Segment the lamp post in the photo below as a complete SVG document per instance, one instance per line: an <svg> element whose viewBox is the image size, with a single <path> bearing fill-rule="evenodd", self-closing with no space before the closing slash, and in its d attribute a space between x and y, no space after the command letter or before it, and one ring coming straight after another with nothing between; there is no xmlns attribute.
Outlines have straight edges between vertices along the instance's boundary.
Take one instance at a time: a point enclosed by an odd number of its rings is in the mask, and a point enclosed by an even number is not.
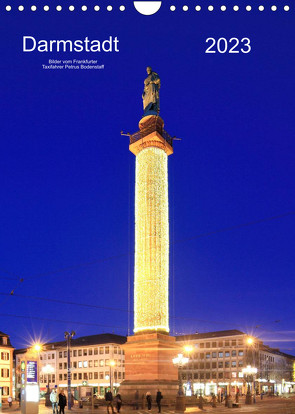
<svg viewBox="0 0 295 414"><path fill-rule="evenodd" d="M50 397L50 390L49 386L50 382L49 379L49 375L53 373L54 372L54 368L49 364L48 364L42 367L42 373L46 375L47 375L47 391L45 395L45 406L51 406Z"/></svg>
<svg viewBox="0 0 295 414"><path fill-rule="evenodd" d="M182 378L181 373L180 371L182 367L188 363L189 359L189 358L185 357L180 352L177 357L173 358L172 362L178 369L179 388L178 393L176 397L176 403L175 412L179 412L183 413L186 409L185 404L185 399L183 391Z"/></svg>
<svg viewBox="0 0 295 414"><path fill-rule="evenodd" d="M194 347L190 345L186 345L185 347L184 345L184 351L187 355L189 359L192 355L192 353L194 349ZM191 393L192 397L194 395L193 384L193 367L192 365L191 376Z"/></svg>
<svg viewBox="0 0 295 414"><path fill-rule="evenodd" d="M250 390L250 382L253 382L253 379L255 375L257 372L257 368L253 367L252 368L249 364L246 368L242 369L243 376L245 379L247 383L247 392L246 397L245 404L252 404L252 398Z"/></svg>
<svg viewBox="0 0 295 414"><path fill-rule="evenodd" d="M110 390L112 393L113 395L113 368L116 364L114 360L110 360Z"/></svg>
<svg viewBox="0 0 295 414"><path fill-rule="evenodd" d="M67 341L67 375L68 393L68 409L71 410L71 377L70 358L70 342L73 336L75 336L75 332L73 331L70 333L66 331L64 334L65 338Z"/></svg>

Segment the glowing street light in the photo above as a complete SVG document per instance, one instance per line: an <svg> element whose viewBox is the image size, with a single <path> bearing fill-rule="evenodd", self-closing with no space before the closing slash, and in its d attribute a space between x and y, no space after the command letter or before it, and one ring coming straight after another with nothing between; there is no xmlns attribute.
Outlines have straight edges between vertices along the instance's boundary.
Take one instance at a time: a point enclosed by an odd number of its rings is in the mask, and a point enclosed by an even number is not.
<svg viewBox="0 0 295 414"><path fill-rule="evenodd" d="M252 337L248 337L247 340L247 344L249 345L253 345L254 341L254 340Z"/></svg>
<svg viewBox="0 0 295 414"><path fill-rule="evenodd" d="M184 396L183 391L182 378L180 370L183 366L187 364L189 360L189 358L185 357L180 352L177 357L173 358L172 363L173 361L174 366L178 368L179 387L178 394L176 397L176 403L175 412L183 412L186 410Z"/></svg>
<svg viewBox="0 0 295 414"><path fill-rule="evenodd" d="M191 345L186 345L183 347L184 353L186 353L189 358L190 358L194 350L194 347ZM190 387L191 389L191 394L192 396L194 392L193 387L193 368L192 366L191 379ZM189 382L189 377L188 379L188 384Z"/></svg>
<svg viewBox="0 0 295 414"><path fill-rule="evenodd" d="M32 348L33 350L34 351L38 353L40 353L42 349L42 345L38 343L35 343Z"/></svg>

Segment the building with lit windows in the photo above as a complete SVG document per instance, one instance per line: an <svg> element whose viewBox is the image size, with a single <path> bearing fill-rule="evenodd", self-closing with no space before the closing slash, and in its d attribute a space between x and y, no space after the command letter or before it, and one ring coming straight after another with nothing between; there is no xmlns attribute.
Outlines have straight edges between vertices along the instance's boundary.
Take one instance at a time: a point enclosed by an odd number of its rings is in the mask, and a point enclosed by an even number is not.
<svg viewBox="0 0 295 414"><path fill-rule="evenodd" d="M9 335L8 335L0 331L0 386L2 389L2 393L3 399L7 399L10 394L12 397L13 385L13 351L14 349L10 341Z"/></svg>
<svg viewBox="0 0 295 414"><path fill-rule="evenodd" d="M78 395L79 387L84 387L92 388L92 392L104 395L105 389L110 386L110 378L112 381L114 389L118 388L124 377L125 366L124 355L121 345L126 342L126 337L113 334L100 334L76 338L71 339L71 348L70 352L71 362L71 385L76 397ZM44 344L39 354L40 390L46 392L48 385L50 389L57 387L67 389L67 348L66 341L65 341ZM15 351L15 362L17 372L26 349ZM20 374L16 379L16 389L20 389ZM110 360L113 364L112 370L110 367Z"/></svg>
<svg viewBox="0 0 295 414"><path fill-rule="evenodd" d="M293 366L295 357L290 355L285 354L276 349L264 345L262 341L238 330L228 330L205 333L198 333L191 335L180 336L176 337L177 343L183 347L183 354L189 358L188 364L181 369L181 374L185 390L187 395L197 394L208 395L212 393L226 392L236 393L238 389L242 393L246 393L246 382L242 371L249 365L258 369L258 371L250 387L255 387L256 392L269 392L274 393L291 392L295 391L295 382L292 382Z"/></svg>

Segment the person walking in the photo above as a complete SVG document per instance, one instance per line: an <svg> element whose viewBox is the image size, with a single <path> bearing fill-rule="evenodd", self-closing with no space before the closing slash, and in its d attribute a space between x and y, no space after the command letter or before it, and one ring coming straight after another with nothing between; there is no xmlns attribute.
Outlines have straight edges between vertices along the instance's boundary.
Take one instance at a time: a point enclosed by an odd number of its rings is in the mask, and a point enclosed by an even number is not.
<svg viewBox="0 0 295 414"><path fill-rule="evenodd" d="M158 388L158 391L156 397L156 401L158 408L158 413L161 413L161 401L163 397L161 392Z"/></svg>
<svg viewBox="0 0 295 414"><path fill-rule="evenodd" d="M105 396L105 400L107 404L107 413L109 414L109 409L111 406L112 414L114 414L113 401L113 396L111 391L110 390L106 392Z"/></svg>
<svg viewBox="0 0 295 414"><path fill-rule="evenodd" d="M58 405L59 399L56 389L53 389L50 395L50 400L52 404L52 406L53 414L58 414Z"/></svg>
<svg viewBox="0 0 295 414"><path fill-rule="evenodd" d="M60 407L59 410L59 414L64 414L64 409L67 404L67 399L63 389L62 389L59 395L58 396L58 406Z"/></svg>
<svg viewBox="0 0 295 414"><path fill-rule="evenodd" d="M12 398L9 394L8 400L7 400L9 404L9 407L13 406L12 405Z"/></svg>
<svg viewBox="0 0 295 414"><path fill-rule="evenodd" d="M146 393L146 398L148 407L148 411L151 411L152 403L151 393L149 392Z"/></svg>
<svg viewBox="0 0 295 414"><path fill-rule="evenodd" d="M120 413L121 405L122 407L122 399L120 394L119 392L116 396L116 405L117 413Z"/></svg>

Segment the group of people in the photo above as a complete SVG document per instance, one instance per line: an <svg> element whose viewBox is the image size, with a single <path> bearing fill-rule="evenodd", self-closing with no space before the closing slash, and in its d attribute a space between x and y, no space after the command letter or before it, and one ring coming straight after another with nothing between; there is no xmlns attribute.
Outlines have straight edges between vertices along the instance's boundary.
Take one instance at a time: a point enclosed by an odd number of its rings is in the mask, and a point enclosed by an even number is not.
<svg viewBox="0 0 295 414"><path fill-rule="evenodd" d="M120 411L122 404L122 400L121 396L118 392L114 398L113 395L111 391L110 390L105 393L105 400L107 404L107 413L110 414L110 408L112 412L112 414L114 414L114 402L116 405L117 413L120 413ZM158 413L161 413L161 403L163 396L160 390L158 390L155 400L158 408ZM148 411L151 411L152 405L152 397L150 392L146 392L145 398L147 402ZM135 409L138 410L139 408L139 393L137 389L134 396L135 402Z"/></svg>
<svg viewBox="0 0 295 414"><path fill-rule="evenodd" d="M52 404L53 414L64 414L64 409L67 404L67 399L63 389L59 394L58 394L56 389L53 389L50 395L50 400Z"/></svg>

